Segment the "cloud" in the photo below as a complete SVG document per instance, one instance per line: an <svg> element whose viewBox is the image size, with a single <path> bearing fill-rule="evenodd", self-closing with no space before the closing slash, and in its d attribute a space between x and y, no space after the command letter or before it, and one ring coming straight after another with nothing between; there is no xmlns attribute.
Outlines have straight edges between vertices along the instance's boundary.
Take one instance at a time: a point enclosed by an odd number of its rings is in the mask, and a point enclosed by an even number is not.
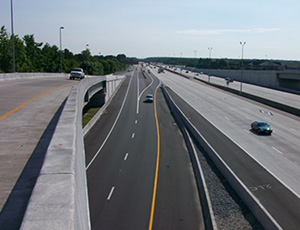
<svg viewBox="0 0 300 230"><path fill-rule="evenodd" d="M215 30L187 30L177 31L175 32L179 34L194 35L221 35L231 33L262 33L269 32L278 31L281 29L279 28L257 28L255 29L233 29Z"/></svg>

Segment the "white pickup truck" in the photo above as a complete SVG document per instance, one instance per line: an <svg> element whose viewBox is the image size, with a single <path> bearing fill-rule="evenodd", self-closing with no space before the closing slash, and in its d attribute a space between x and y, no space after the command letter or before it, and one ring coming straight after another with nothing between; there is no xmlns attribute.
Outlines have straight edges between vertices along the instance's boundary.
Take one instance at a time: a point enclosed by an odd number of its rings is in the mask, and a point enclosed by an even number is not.
<svg viewBox="0 0 300 230"><path fill-rule="evenodd" d="M86 76L85 75L83 71L83 69L79 68L73 68L71 72L70 73L70 79L72 80L78 78L78 79L82 79Z"/></svg>

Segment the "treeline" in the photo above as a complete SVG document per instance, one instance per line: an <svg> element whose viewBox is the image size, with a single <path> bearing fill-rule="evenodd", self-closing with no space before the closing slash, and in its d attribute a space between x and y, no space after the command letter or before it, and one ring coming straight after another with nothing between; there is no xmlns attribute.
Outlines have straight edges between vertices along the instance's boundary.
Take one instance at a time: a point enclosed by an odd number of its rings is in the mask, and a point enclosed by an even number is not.
<svg viewBox="0 0 300 230"><path fill-rule="evenodd" d="M17 35L14 35L15 61L15 72L60 72L60 50L56 45L44 44L41 42L36 42L33 34L29 35L25 35L21 40ZM62 71L66 73L70 72L73 67L82 67L87 75L104 75L125 70L129 65L137 63L137 58L129 58L122 54L115 56L109 55L111 56L92 56L89 49L84 50L79 54L74 54L66 48L62 52ZM7 32L6 28L2 25L0 32L0 72L5 73L13 72L12 55L12 37Z"/></svg>
<svg viewBox="0 0 300 230"><path fill-rule="evenodd" d="M194 58L181 58L161 57L155 57L151 58L147 58L143 61L150 62L159 62L166 63L170 65L182 65L188 67L193 67L205 69L210 69L208 68L215 69L240 69L241 67L241 60L225 59L219 59L199 58L200 59Z"/></svg>

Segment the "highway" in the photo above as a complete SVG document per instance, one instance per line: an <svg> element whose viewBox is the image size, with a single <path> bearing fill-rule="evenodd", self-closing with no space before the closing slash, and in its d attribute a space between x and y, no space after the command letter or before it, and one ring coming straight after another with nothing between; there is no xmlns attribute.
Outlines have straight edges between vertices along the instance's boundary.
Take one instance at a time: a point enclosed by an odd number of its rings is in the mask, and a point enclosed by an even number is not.
<svg viewBox="0 0 300 230"><path fill-rule="evenodd" d="M178 102L181 104L182 110L186 113L188 117L200 131L207 138L217 151L236 174L245 179L245 183L248 188L268 209L284 229L296 229L295 226L299 226L299 215L297 211L300 207L299 204L300 185L299 181L300 171L300 150L299 117L294 116L272 108L240 97L206 85L197 81L184 78L166 71L165 73L157 74L156 70L152 70L163 83L167 86L179 96ZM254 120L265 120L273 127L274 133L270 136L266 136L258 135L250 130L250 123ZM209 121L210 125L204 122L203 120ZM200 115L195 116L195 111Z"/></svg>
<svg viewBox="0 0 300 230"><path fill-rule="evenodd" d="M198 193L189 157L182 137L179 130L168 109L162 94L158 89L159 81L153 74L142 74L138 68L125 81L108 108L97 123L85 137L86 164L91 221L92 229L204 229ZM154 94L154 103L144 103L145 94Z"/></svg>

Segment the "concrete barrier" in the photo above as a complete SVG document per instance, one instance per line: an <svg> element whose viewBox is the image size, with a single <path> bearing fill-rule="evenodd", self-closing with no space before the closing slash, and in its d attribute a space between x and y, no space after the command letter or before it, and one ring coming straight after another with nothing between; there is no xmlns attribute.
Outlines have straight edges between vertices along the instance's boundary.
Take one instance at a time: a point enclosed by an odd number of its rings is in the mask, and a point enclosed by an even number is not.
<svg viewBox="0 0 300 230"><path fill-rule="evenodd" d="M0 74L0 81L14 80L21 79L33 79L55 77L64 78L68 78L69 76L69 74L61 73L2 73L4 74Z"/></svg>
<svg viewBox="0 0 300 230"><path fill-rule="evenodd" d="M170 111L174 118L178 126L181 131L185 141L190 157L195 177L198 191L201 203L202 211L204 219L205 229L210 230L217 230L217 228L214 217L213 212L211 205L209 196L206 190L205 191L206 186L202 172L201 166L200 166L197 154L196 153L191 142L190 136L187 131L186 126L184 119L182 119L182 115L179 109L170 96L167 92L164 86L161 86L161 89L166 101Z"/></svg>
<svg viewBox="0 0 300 230"><path fill-rule="evenodd" d="M84 96L89 89L100 82L106 81L106 77L96 77L83 80L74 85L68 97L68 98L45 156L45 160L29 201L20 230L55 229L74 229L87 230L91 229L88 203L86 174L85 165L85 156L82 123L82 112L84 101Z"/></svg>
<svg viewBox="0 0 300 230"><path fill-rule="evenodd" d="M240 181L238 177L214 150L210 145L189 120L184 114L171 99L167 99L168 103L171 104L171 111L174 116L176 120L180 120L183 123L180 125L185 127L194 141L199 145L211 159L222 174L228 181L237 193L264 227L266 229L282 229L278 224L268 212L252 194L246 186ZM198 173L195 173L196 178L198 183L200 181ZM204 215L207 216L209 215L208 210L204 210ZM192 163L196 165L195 160L192 159ZM203 193L205 191L201 191L201 187L199 192Z"/></svg>

